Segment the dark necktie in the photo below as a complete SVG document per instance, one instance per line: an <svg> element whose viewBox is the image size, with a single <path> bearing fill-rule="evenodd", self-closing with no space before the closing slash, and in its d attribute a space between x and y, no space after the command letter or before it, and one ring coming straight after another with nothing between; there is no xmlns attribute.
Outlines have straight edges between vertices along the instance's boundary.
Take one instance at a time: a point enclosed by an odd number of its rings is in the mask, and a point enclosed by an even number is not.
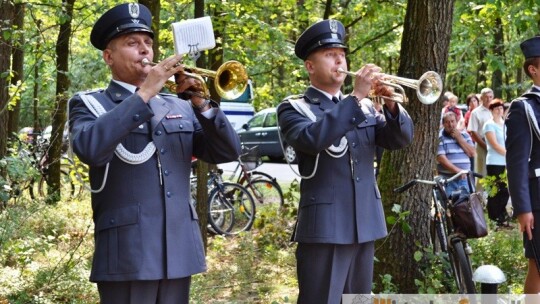
<svg viewBox="0 0 540 304"><path fill-rule="evenodd" d="M333 96L332 99L333 102L337 104L340 100L340 99L335 96Z"/></svg>

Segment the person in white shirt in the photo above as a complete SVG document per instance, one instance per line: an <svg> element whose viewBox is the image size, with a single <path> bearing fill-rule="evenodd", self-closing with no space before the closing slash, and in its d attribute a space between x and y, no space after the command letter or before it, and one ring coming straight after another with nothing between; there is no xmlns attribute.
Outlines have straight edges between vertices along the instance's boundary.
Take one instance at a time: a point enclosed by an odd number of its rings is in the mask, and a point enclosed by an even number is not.
<svg viewBox="0 0 540 304"><path fill-rule="evenodd" d="M476 157L474 163L474 171L485 176L486 174L486 165L485 161L487 152L487 147L482 130L484 125L492 116L491 112L488 108L490 103L494 97L492 89L488 88L481 89L481 104L476 109L472 111L471 116L467 130L468 130L476 144ZM477 189L481 191L482 187L477 182Z"/></svg>

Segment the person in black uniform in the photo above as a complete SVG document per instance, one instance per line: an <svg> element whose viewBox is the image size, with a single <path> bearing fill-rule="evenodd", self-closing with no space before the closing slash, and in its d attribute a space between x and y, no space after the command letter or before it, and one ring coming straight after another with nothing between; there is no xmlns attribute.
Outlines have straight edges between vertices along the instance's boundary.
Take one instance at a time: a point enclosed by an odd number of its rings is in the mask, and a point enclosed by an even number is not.
<svg viewBox="0 0 540 304"><path fill-rule="evenodd" d="M528 294L540 294L540 269L537 269L537 257L534 251L535 247L540 249L540 146L538 121L540 121L540 36L536 36L521 43L520 47L525 57L524 67L525 73L533 80L533 86L528 92L512 102L505 121L507 138L506 139L506 159L508 186L514 210L514 214L518 219L524 242L525 256L528 260L528 272L525 283L524 292Z"/></svg>
<svg viewBox="0 0 540 304"><path fill-rule="evenodd" d="M188 303L191 275L205 271L206 267L203 245L196 211L190 202L190 173L192 156L211 163L228 162L237 159L241 150L238 136L216 103L194 95L190 100L183 100L174 95L160 93L165 82L174 74L178 74L177 94L189 91L200 93L203 85L192 78L185 78L182 65L176 65L181 59L180 55L171 56L154 66L144 65L143 60L153 61L151 19L149 9L137 2L115 6L98 19L91 32L91 43L102 52L102 57L111 71L112 78L107 89L78 93L69 101L69 118L72 146L79 159L89 165L93 215L95 226L95 247L90 280L97 283L101 303Z"/></svg>
<svg viewBox="0 0 540 304"><path fill-rule="evenodd" d="M296 253L299 290L298 303L340 303L343 294L370 294L372 286L374 251L374 241L387 235L387 231L381 199L375 178L373 157L377 146L392 150L404 147L412 142L413 124L405 110L395 102L385 101L384 114L378 113L369 99L365 99L379 75L380 68L372 64L367 64L355 73L354 88L350 95L344 96L340 91L346 76L338 68L347 69L344 25L335 20L326 20L316 23L304 31L296 43L295 54L304 62L311 84L303 96L290 97L280 104L277 110L280 129L287 143L297 151L299 172L303 175L297 221L293 238L298 244Z"/></svg>

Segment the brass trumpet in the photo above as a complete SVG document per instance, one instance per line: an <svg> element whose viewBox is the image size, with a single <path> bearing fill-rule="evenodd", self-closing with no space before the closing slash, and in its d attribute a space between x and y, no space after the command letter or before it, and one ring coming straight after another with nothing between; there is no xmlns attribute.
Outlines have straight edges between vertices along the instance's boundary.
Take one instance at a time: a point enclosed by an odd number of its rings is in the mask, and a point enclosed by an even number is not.
<svg viewBox="0 0 540 304"><path fill-rule="evenodd" d="M432 104L438 100L442 92L443 86L442 80L439 74L433 71L428 71L421 76L418 80L405 78L392 75L384 74L383 79L386 79L379 82L383 84L393 87L403 95L403 100L406 100L403 88L400 86L406 86L415 90L421 103L428 105ZM339 67L338 72L346 74L355 78L355 73L347 71Z"/></svg>
<svg viewBox="0 0 540 304"><path fill-rule="evenodd" d="M209 98L210 94L203 77L214 78L214 85L219 96L229 100L235 99L242 95L246 89L248 84L248 75L243 65L237 61L232 60L224 63L215 71L194 67L190 67L186 66L184 73L186 76L199 80L203 87L205 98ZM168 80L166 85L173 93L175 90L176 82ZM152 62L145 57L141 62L144 65L156 65L157 63ZM183 63L179 62L173 66L176 67Z"/></svg>

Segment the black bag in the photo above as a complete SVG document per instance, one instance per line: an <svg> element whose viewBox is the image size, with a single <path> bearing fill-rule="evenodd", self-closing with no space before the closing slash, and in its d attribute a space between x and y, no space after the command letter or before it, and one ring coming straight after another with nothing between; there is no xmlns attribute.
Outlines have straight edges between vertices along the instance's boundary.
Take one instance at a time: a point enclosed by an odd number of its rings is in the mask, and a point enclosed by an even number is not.
<svg viewBox="0 0 540 304"><path fill-rule="evenodd" d="M452 194L452 199L453 203L450 209L452 218L452 222L454 225L455 231L464 235L468 238L478 238L486 236L488 233L481 198L479 193L475 193L469 194L464 188L461 192Z"/></svg>

